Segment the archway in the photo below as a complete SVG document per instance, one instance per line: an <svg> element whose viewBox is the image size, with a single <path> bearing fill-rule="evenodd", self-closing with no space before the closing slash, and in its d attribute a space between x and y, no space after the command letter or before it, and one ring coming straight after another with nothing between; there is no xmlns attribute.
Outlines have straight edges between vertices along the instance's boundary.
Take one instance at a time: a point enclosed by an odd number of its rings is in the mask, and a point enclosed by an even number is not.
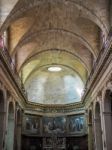
<svg viewBox="0 0 112 150"><path fill-rule="evenodd" d="M89 110L88 121L88 148L89 150L93 150L93 127L92 114L92 110Z"/></svg>
<svg viewBox="0 0 112 150"><path fill-rule="evenodd" d="M108 90L107 89L105 94L104 101L104 105L103 103L104 107L104 111L103 114L104 118L105 130L106 141L103 143L107 143L103 146L107 147L108 150L111 150L112 148L112 91Z"/></svg>
<svg viewBox="0 0 112 150"><path fill-rule="evenodd" d="M100 105L97 101L95 108L95 121L94 119L95 123L94 121L95 129L95 144L96 150L103 150L102 136L101 122L100 109Z"/></svg>
<svg viewBox="0 0 112 150"><path fill-rule="evenodd" d="M7 138L6 149L9 150L13 150L14 144L14 107L12 102L9 103L8 114L8 118L7 131Z"/></svg>
<svg viewBox="0 0 112 150"><path fill-rule="evenodd" d="M4 142L4 132L5 128L4 130L5 122L5 106L4 95L2 90L0 90L0 150L4 150L3 149L5 143Z"/></svg>

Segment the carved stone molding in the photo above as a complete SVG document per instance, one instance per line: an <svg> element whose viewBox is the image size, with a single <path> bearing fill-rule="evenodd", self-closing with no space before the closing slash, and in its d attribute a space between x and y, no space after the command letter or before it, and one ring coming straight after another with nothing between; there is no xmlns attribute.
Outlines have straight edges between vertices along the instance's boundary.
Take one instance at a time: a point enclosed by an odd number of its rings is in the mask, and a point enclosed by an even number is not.
<svg viewBox="0 0 112 150"><path fill-rule="evenodd" d="M97 100L100 101L102 100L102 91L99 91L97 95Z"/></svg>

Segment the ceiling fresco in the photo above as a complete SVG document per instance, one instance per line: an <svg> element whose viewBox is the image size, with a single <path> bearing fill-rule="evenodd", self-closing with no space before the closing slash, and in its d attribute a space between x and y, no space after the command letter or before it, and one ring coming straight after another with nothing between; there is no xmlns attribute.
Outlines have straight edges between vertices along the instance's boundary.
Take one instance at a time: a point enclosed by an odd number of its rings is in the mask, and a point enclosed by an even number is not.
<svg viewBox="0 0 112 150"><path fill-rule="evenodd" d="M8 49L10 54L12 58L15 63L16 69L22 81L25 86L28 96L28 100L32 102L40 103L44 104L63 104L76 102L80 101L82 96L81 91L83 91L85 84L102 46L105 41L109 31L110 26L109 9L109 0L54 0L19 0L12 5L14 0L1 0L2 7L0 7L5 9L0 11L3 13L7 12L4 18L0 18L0 33L3 34L5 30L10 37L10 40L8 40ZM49 67L55 67L61 67L62 70L58 72L54 71L54 72L47 71Z"/></svg>

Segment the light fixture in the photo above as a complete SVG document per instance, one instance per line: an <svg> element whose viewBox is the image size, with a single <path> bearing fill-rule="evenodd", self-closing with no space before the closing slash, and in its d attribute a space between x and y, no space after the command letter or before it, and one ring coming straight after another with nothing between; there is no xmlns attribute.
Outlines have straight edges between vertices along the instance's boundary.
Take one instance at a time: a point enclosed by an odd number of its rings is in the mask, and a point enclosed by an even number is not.
<svg viewBox="0 0 112 150"><path fill-rule="evenodd" d="M62 68L57 66L51 66L53 67L49 67L48 70L48 71L53 72L58 72L62 70Z"/></svg>

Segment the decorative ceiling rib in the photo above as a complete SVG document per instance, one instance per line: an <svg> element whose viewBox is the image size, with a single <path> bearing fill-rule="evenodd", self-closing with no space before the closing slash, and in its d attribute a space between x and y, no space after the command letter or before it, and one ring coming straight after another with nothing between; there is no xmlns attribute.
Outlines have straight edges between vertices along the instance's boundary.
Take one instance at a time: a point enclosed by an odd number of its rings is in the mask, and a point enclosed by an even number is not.
<svg viewBox="0 0 112 150"><path fill-rule="evenodd" d="M34 55L32 59L32 57L26 62L22 68L23 72L25 73L24 76L25 76L24 79L25 81L29 75L30 74L35 70L43 66L53 65L55 64L60 65L67 66L79 74L83 82L85 83L87 78L87 73L88 75L87 69L85 69L86 67L82 64L84 63L81 63L79 59L76 59L78 58L64 51L61 51L53 50L52 54L50 51L51 50L47 51L46 51L37 55ZM60 57L55 57L58 56ZM24 69L27 68L26 70ZM30 67L29 65L30 63Z"/></svg>
<svg viewBox="0 0 112 150"><path fill-rule="evenodd" d="M75 54L71 52L64 49L57 49L56 48L52 49L40 50L39 52L35 52L34 50L34 53L26 59L25 59L24 63L21 63L21 66L19 66L19 71L17 72L20 72L23 67L30 61L37 59L38 54L40 57L40 54L44 53L45 54L47 52L51 53L52 56L55 51L55 54L56 54L56 52L59 57L56 57L56 55L55 56L57 60L60 56L61 53L65 54L64 53L72 56L73 59L73 56L75 60L76 59L80 61L81 61L82 65L85 67L89 74L90 72L90 70L92 65L91 58L90 61L86 54L85 59L84 58L84 56L82 60L81 57L78 56L78 54ZM54 62L54 63L59 63L57 61L55 62L55 59ZM21 58L21 54L20 56L17 56ZM83 61L84 59L86 61ZM53 62L53 57L52 60ZM22 60L20 61L22 62ZM19 64L19 62L17 63ZM83 53L82 54L83 56Z"/></svg>

